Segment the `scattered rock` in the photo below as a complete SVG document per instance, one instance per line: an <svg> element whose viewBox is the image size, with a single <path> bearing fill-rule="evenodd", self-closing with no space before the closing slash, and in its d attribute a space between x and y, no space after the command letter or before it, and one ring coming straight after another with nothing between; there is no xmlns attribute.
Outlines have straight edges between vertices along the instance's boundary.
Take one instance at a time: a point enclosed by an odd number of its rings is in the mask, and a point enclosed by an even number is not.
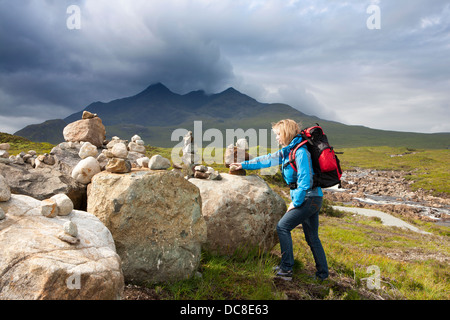
<svg viewBox="0 0 450 320"><path fill-rule="evenodd" d="M171 165L170 160L159 155L154 155L149 161L148 165L149 169L154 170L164 170L168 169Z"/></svg>
<svg viewBox="0 0 450 320"><path fill-rule="evenodd" d="M194 176L194 178L203 179L207 179L209 178L209 174L205 172L199 171L195 171Z"/></svg>
<svg viewBox="0 0 450 320"><path fill-rule="evenodd" d="M11 162L13 161L8 158L4 158L0 157L0 164L8 164L13 163Z"/></svg>
<svg viewBox="0 0 450 320"><path fill-rule="evenodd" d="M197 165L199 166L195 166L194 169L196 171L203 172L203 173L207 172L208 168L206 166L202 165Z"/></svg>
<svg viewBox="0 0 450 320"><path fill-rule="evenodd" d="M58 210L57 205L55 200L51 199L46 199L41 201L40 210L41 215L48 218L53 218L57 216Z"/></svg>
<svg viewBox="0 0 450 320"><path fill-rule="evenodd" d="M142 158L138 158L136 161L139 166L143 168L147 168L149 167L149 163L150 159L147 157L140 157Z"/></svg>
<svg viewBox="0 0 450 320"><path fill-rule="evenodd" d="M78 230L77 226L74 222L70 221L66 221L63 226L64 232L68 235L73 237L77 237L78 235Z"/></svg>
<svg viewBox="0 0 450 320"><path fill-rule="evenodd" d="M94 114L88 111L83 111L82 118L83 119L91 119L97 117L97 114Z"/></svg>
<svg viewBox="0 0 450 320"><path fill-rule="evenodd" d="M342 177L342 189L337 191L333 189L324 189L324 195L328 200L347 204L351 203L353 206L360 207L378 209L388 213L419 219L426 221L436 221L436 219L441 219L450 206L450 199L432 196L423 190L411 191L412 180L405 178L412 173L401 171L377 170L356 168L352 170L345 171ZM380 200L375 202L372 198Z"/></svg>
<svg viewBox="0 0 450 320"><path fill-rule="evenodd" d="M33 167L38 168L45 167L45 165L53 166L55 163L56 162L53 156L46 153L45 154L37 156L36 158L34 157L30 159L35 159L35 161L34 165L32 164Z"/></svg>
<svg viewBox="0 0 450 320"><path fill-rule="evenodd" d="M58 209L57 214L60 216L66 216L70 214L74 208L73 202L72 201L67 195L63 194L58 194L56 195L51 197L50 199L54 200L56 203Z"/></svg>
<svg viewBox="0 0 450 320"><path fill-rule="evenodd" d="M60 232L57 236L60 240L68 243L72 245L76 245L80 243L80 239L76 237L71 236L64 232Z"/></svg>

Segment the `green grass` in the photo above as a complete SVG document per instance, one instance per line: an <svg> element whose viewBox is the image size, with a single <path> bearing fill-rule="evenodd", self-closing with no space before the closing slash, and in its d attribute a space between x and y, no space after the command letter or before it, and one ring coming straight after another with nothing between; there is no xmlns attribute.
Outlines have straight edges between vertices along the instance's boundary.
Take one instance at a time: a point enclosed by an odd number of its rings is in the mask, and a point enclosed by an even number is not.
<svg viewBox="0 0 450 320"><path fill-rule="evenodd" d="M353 277L357 284L363 284L363 278L368 277L367 268L372 265L379 267L382 285L378 292L395 299L401 298L410 299L450 299L450 272L448 265L450 254L449 237L432 236L409 232L402 229L382 226L376 221L361 217L346 216L346 219L330 218L322 223L321 234L329 259L330 266L338 273ZM299 256L306 256L306 251ZM301 238L296 240L302 242Z"/></svg>
<svg viewBox="0 0 450 320"><path fill-rule="evenodd" d="M169 284L160 285L159 287L166 293L166 297L170 299L218 300L234 300L239 299L262 300L281 299L281 293L273 290L273 285L272 281L273 275L272 269L278 261L269 255L257 255L241 256L237 254L230 257L211 255L204 252L202 258L202 263L199 270L201 276L197 275L190 279Z"/></svg>
<svg viewBox="0 0 450 320"><path fill-rule="evenodd" d="M449 237L424 235L381 225L379 221L364 217L341 213L340 217L332 217L321 214L320 238L326 252L330 271L330 278L320 283L311 278L315 273L314 261L301 229L297 228L292 231L295 260L293 282L285 282L274 277L272 268L279 263L279 245L271 253L243 255L238 253L232 256L218 256L203 252L199 270L201 274L186 280L172 283L156 284L147 287L160 299L195 300L231 300L328 299L350 300L383 299L405 299L446 300L450 298L450 271L447 266L450 255ZM367 279L375 274L367 268L379 267L380 284L378 288L368 289Z"/></svg>

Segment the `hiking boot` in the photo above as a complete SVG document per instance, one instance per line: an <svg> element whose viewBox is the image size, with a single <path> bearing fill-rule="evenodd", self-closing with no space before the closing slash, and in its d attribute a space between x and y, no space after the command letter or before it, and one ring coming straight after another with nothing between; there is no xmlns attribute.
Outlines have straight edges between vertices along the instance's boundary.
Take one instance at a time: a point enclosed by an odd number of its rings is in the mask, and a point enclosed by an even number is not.
<svg viewBox="0 0 450 320"><path fill-rule="evenodd" d="M276 277L282 279L286 281L291 281L292 279L292 274L293 274L292 270L288 271L286 271L280 268L278 268L278 272L276 273Z"/></svg>

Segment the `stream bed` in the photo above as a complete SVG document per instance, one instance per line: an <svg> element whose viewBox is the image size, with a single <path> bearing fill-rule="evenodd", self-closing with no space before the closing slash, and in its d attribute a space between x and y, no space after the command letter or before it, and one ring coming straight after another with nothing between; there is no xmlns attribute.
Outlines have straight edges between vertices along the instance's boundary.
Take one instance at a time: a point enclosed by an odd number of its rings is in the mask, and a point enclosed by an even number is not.
<svg viewBox="0 0 450 320"><path fill-rule="evenodd" d="M332 187L324 190L327 197L333 201L342 202L343 204L361 207L368 207L391 213L397 213L406 217L411 216L424 220L432 221L439 225L450 227L450 199L432 196L421 190L415 192L411 191L410 185L413 183L405 178L408 172L370 170L366 169L358 169L353 171L346 171L342 177L342 184L343 188Z"/></svg>

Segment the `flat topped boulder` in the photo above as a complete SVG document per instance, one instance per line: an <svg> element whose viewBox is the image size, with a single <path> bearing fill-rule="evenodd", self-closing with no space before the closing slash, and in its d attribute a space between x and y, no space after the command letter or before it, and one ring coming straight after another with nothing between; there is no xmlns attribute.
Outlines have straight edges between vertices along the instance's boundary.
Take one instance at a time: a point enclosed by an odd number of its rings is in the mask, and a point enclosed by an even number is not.
<svg viewBox="0 0 450 320"><path fill-rule="evenodd" d="M206 239L206 224L201 212L201 199L199 189L174 172L149 170L144 169L140 170L133 169L130 173L117 174L104 171L94 176L91 183L88 187L88 211L93 213L106 225L113 235L118 253L121 257L125 281L153 283L184 279L193 275L199 266L201 254L201 245Z"/></svg>
<svg viewBox="0 0 450 320"><path fill-rule="evenodd" d="M0 202L0 208L5 214L5 218L0 220L0 300L70 300L74 299L87 300L97 299L101 300L122 299L124 283L120 259L115 250L114 241L108 229L93 215L83 211L74 210L68 215L48 218L42 215L42 202L28 196L12 194L10 201ZM76 233L69 235L64 232L66 227L76 228Z"/></svg>
<svg viewBox="0 0 450 320"><path fill-rule="evenodd" d="M284 200L270 188L264 180L256 175L240 176L221 173L222 180L189 179L190 182L199 188L202 199L202 212L207 224L207 241L204 247L206 250L223 254L231 254L236 251L243 252L253 250L270 251L278 242L278 237L276 233L276 225L287 209Z"/></svg>

